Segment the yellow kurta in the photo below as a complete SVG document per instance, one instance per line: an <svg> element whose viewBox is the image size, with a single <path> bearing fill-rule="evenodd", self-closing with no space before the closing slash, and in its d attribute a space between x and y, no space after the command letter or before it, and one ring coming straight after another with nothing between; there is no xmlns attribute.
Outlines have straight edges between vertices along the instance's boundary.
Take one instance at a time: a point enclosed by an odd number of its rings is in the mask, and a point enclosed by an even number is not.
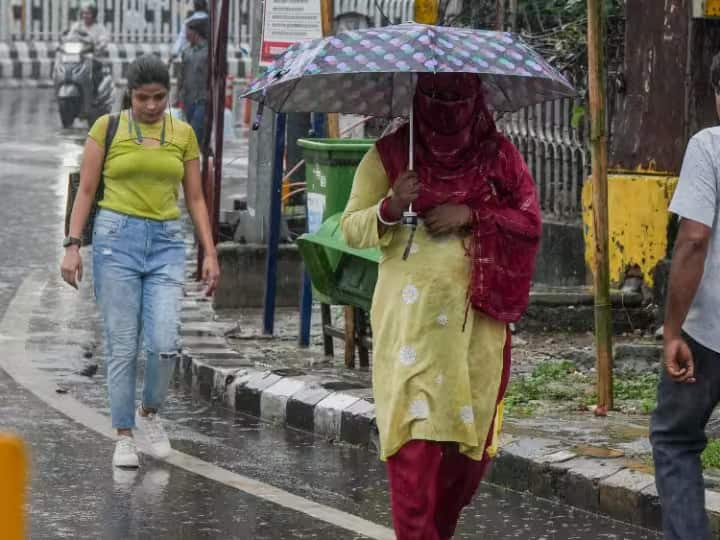
<svg viewBox="0 0 720 540"><path fill-rule="evenodd" d="M482 459L486 441L496 409L496 403L502 372L506 325L472 309L468 310L466 327L463 332L471 265L461 237L455 234L440 238L432 238L421 224L418 228L409 258L403 262L402 257L410 232L403 226L392 226L380 239L378 229L377 211L379 202L390 193L390 183L377 151L374 147L366 155L356 173L352 193L342 220L342 229L348 245L357 248L381 247L382 254L371 312L373 335L373 384L382 460L389 458L409 441L418 439L459 443L461 452L476 460Z"/></svg>

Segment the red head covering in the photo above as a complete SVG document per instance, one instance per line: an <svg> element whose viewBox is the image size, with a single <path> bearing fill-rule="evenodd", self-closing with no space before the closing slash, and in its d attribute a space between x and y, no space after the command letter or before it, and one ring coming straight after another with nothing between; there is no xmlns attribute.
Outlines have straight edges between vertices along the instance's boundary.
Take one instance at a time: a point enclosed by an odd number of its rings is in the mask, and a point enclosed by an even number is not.
<svg viewBox="0 0 720 540"><path fill-rule="evenodd" d="M414 102L415 124L414 142L415 166L421 185L420 193L413 207L421 216L431 209L447 203L468 205L473 213L472 237L467 248L472 267L469 300L474 307L501 321L513 322L519 319L527 307L531 282L541 233L541 216L534 182L521 155L508 139L497 131L491 112L486 107L480 77L469 74L420 74ZM407 125L379 140L376 145L391 183L408 169L409 129Z"/></svg>

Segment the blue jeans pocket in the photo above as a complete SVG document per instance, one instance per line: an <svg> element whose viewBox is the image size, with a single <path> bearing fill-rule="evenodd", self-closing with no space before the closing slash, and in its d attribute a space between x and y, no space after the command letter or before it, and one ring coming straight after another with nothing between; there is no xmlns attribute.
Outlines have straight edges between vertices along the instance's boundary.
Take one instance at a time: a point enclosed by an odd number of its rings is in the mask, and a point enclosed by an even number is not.
<svg viewBox="0 0 720 540"><path fill-rule="evenodd" d="M124 226L127 221L127 216L105 210L101 210L98 214L95 220L93 234L93 238L110 238L115 237Z"/></svg>
<svg viewBox="0 0 720 540"><path fill-rule="evenodd" d="M168 240L175 242L184 240L184 234L182 224L180 220L168 220L163 222L163 230L165 235Z"/></svg>

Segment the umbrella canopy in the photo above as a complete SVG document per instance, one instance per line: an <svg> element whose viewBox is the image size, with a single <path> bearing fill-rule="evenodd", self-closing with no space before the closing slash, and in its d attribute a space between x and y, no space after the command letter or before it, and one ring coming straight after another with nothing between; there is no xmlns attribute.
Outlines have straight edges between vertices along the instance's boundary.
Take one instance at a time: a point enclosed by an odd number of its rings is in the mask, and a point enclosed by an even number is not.
<svg viewBox="0 0 720 540"><path fill-rule="evenodd" d="M572 85L519 37L510 33L407 23L388 27L342 32L335 36L297 44L286 51L265 74L252 83L242 96L261 102L278 112L334 112L386 117L408 116L412 106L416 73L476 73L481 76L487 91L488 106L499 112L507 112L548 100L576 95Z"/></svg>

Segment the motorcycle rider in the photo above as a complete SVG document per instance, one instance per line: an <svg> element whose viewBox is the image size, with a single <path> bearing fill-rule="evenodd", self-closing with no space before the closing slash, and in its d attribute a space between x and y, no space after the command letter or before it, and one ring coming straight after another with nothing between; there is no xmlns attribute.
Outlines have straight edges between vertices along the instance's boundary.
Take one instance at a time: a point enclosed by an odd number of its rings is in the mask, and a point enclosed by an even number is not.
<svg viewBox="0 0 720 540"><path fill-rule="evenodd" d="M69 35L87 35L94 48L96 58L93 61L93 80L96 88L102 78L102 62L97 57L103 55L106 51L109 40L109 36L107 31L103 25L97 22L98 9L94 1L85 1L81 4L80 15L80 20L76 21L71 27L69 31Z"/></svg>
<svg viewBox="0 0 720 540"><path fill-rule="evenodd" d="M86 1L81 4L80 15L80 19L73 24L70 29L70 34L87 34L92 42L96 53L105 52L109 41L109 36L107 31L103 25L97 22L98 9L94 1Z"/></svg>

